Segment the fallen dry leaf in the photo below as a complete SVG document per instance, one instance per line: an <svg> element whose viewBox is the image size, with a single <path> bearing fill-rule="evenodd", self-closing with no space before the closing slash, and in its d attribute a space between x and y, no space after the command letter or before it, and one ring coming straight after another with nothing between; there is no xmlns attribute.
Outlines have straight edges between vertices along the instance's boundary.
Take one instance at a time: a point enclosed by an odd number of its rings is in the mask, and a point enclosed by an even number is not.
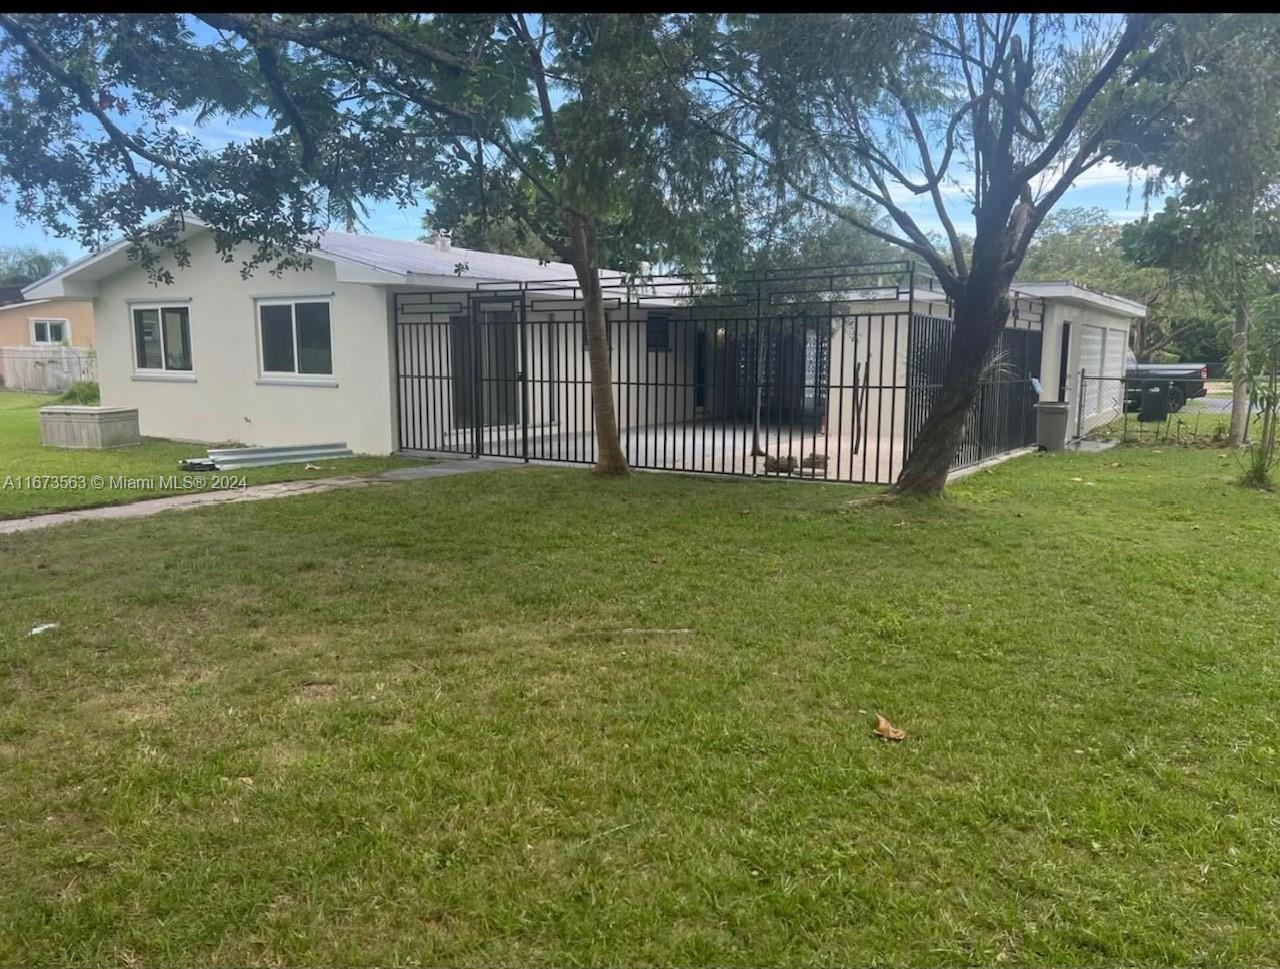
<svg viewBox="0 0 1280 969"><path fill-rule="evenodd" d="M889 740L900 741L905 738L905 731L895 727L891 724L889 720L877 712L877 723L872 733Z"/></svg>
<svg viewBox="0 0 1280 969"><path fill-rule="evenodd" d="M1070 480L1074 482L1082 482L1084 479L1080 477L1072 477Z"/></svg>

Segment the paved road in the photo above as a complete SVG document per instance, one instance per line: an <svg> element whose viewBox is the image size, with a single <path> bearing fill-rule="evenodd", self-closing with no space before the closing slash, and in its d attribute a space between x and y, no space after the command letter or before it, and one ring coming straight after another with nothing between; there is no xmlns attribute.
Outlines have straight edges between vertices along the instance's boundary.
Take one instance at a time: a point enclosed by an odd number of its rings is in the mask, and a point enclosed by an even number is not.
<svg viewBox="0 0 1280 969"><path fill-rule="evenodd" d="M1188 402L1183 412L1193 414L1197 412L1206 413L1225 413L1231 411L1231 397L1215 397L1205 396Z"/></svg>

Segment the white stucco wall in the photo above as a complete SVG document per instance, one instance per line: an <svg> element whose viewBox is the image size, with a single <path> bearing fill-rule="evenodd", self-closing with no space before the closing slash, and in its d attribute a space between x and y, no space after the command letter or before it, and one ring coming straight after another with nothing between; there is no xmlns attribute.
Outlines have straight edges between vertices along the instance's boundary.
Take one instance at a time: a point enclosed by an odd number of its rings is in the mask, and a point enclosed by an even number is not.
<svg viewBox="0 0 1280 969"><path fill-rule="evenodd" d="M396 448L392 401L390 324L385 289L373 285L337 282L332 263L316 258L310 271L290 271L277 279L264 268L245 281L239 274L240 259L227 264L215 253L211 236L203 233L190 241L191 265L185 269L174 267L174 284L157 287L147 281L144 269L134 266L102 281L95 305L102 404L138 408L141 434L200 442L229 442L273 446L344 441L356 453L385 454ZM255 298L292 297L329 297L333 370L332 386L264 381L260 373ZM170 301L189 306L193 380L164 379L136 374L130 301Z"/></svg>
<svg viewBox="0 0 1280 969"><path fill-rule="evenodd" d="M1060 398L1060 351L1064 324L1071 323L1065 399L1070 405L1069 432L1075 434L1078 428L1085 432L1120 416L1123 398L1123 379L1126 367L1125 358L1133 319L1095 307L1050 299L1045 302L1042 367L1042 400L1055 401ZM1089 366L1090 377L1101 376L1104 380L1087 380L1088 397L1082 418L1080 384L1082 366L1086 363L1081 352L1085 337L1085 327L1095 327L1103 331L1102 365L1097 373Z"/></svg>

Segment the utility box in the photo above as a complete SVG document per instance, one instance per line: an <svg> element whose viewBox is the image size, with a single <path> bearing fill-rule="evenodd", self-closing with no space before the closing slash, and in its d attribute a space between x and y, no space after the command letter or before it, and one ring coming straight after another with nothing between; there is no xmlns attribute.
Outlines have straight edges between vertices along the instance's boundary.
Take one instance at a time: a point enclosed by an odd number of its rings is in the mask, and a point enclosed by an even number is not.
<svg viewBox="0 0 1280 969"><path fill-rule="evenodd" d="M70 405L55 405L41 408L39 412L42 444L55 447L85 449L101 449L140 444L138 413L137 408Z"/></svg>
<svg viewBox="0 0 1280 969"><path fill-rule="evenodd" d="M1034 407L1037 417L1037 443L1040 448L1050 451L1060 451L1065 449L1067 433L1069 406L1066 402L1038 402Z"/></svg>
<svg viewBox="0 0 1280 969"><path fill-rule="evenodd" d="M1162 422L1167 419L1169 408L1169 402L1168 385L1163 383L1153 383L1145 388L1142 393L1138 418L1139 422Z"/></svg>

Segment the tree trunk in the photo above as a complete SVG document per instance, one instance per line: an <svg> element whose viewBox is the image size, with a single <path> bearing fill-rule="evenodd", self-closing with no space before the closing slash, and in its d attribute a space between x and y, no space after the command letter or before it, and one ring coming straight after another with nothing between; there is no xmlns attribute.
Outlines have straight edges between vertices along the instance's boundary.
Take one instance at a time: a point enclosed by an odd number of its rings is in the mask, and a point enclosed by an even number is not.
<svg viewBox="0 0 1280 969"><path fill-rule="evenodd" d="M572 214L569 219L574 253L573 264L583 294L584 320L587 338L592 400L596 433L597 459L593 469L596 474L619 476L628 475L628 463L621 446L614 399L611 369L611 359L599 271L589 230L581 217Z"/></svg>
<svg viewBox="0 0 1280 969"><path fill-rule="evenodd" d="M986 363L1000 336L1008 315L1007 289L992 298L971 299L968 294L956 303L952 345L943 384L916 438L899 477L889 492L898 496L937 496L942 494L952 462L960 445L965 425L972 410Z"/></svg>
<svg viewBox="0 0 1280 969"><path fill-rule="evenodd" d="M1247 435L1247 422L1249 403L1248 380L1248 337L1250 325L1250 315L1246 292L1242 284L1236 294L1236 313L1232 341L1231 375L1232 379L1232 406L1228 436L1228 445L1234 447L1242 446Z"/></svg>

